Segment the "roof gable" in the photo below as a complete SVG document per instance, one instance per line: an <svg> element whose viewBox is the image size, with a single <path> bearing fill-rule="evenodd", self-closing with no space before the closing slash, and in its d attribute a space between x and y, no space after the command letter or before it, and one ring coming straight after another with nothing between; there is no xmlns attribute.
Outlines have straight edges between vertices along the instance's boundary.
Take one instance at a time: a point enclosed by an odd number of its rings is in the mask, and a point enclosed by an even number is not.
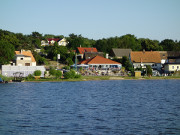
<svg viewBox="0 0 180 135"><path fill-rule="evenodd" d="M84 54L86 52L98 52L96 48L89 48L81 47L77 47L78 50L80 54Z"/></svg>
<svg viewBox="0 0 180 135"><path fill-rule="evenodd" d="M130 49L125 49L113 48L112 51L115 57L121 57L125 56L129 57L129 55L132 50Z"/></svg>
<svg viewBox="0 0 180 135"><path fill-rule="evenodd" d="M15 51L15 54L18 55L22 55L31 57L32 61L32 62L36 62L35 59L32 54L31 51L27 51L21 50L23 51Z"/></svg>
<svg viewBox="0 0 180 135"><path fill-rule="evenodd" d="M99 56L97 56L93 57L93 58L82 61L80 64L117 64L115 65L119 64L117 65L122 64L117 62L116 62L109 59L107 59L103 57Z"/></svg>
<svg viewBox="0 0 180 135"><path fill-rule="evenodd" d="M142 63L140 62L145 63L161 63L160 53L159 52L147 51L138 51L136 52L131 52L131 61L137 63Z"/></svg>
<svg viewBox="0 0 180 135"><path fill-rule="evenodd" d="M58 38L49 38L47 39L49 42L53 40L57 42L61 39Z"/></svg>

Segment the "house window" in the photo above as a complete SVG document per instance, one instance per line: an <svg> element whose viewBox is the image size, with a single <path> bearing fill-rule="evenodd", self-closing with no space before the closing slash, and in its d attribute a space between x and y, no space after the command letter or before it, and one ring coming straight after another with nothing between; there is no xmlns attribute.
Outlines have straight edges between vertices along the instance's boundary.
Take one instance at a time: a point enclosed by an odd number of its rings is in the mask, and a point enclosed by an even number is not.
<svg viewBox="0 0 180 135"><path fill-rule="evenodd" d="M20 59L23 60L23 58Z"/></svg>
<svg viewBox="0 0 180 135"><path fill-rule="evenodd" d="M177 69L179 69L179 66L177 66Z"/></svg>
<svg viewBox="0 0 180 135"><path fill-rule="evenodd" d="M172 66L172 69L174 69L174 66Z"/></svg>

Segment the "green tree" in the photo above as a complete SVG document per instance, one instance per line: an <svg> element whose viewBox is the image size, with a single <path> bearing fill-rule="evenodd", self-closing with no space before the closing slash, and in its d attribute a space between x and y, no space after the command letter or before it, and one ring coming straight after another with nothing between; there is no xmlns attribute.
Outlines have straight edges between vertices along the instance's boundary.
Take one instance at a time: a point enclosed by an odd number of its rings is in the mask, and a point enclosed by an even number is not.
<svg viewBox="0 0 180 135"><path fill-rule="evenodd" d="M49 74L53 76L57 75L56 74L56 70L52 67L50 67Z"/></svg>
<svg viewBox="0 0 180 135"><path fill-rule="evenodd" d="M150 50L155 51L160 51L164 49L160 46L159 47L159 42L156 40L144 39L140 39L141 44L142 48L143 49L147 51L152 51Z"/></svg>
<svg viewBox="0 0 180 135"><path fill-rule="evenodd" d="M70 66L74 64L71 58L68 57L66 60L67 65Z"/></svg>
<svg viewBox="0 0 180 135"><path fill-rule="evenodd" d="M177 50L176 46L177 48L176 44L177 45L172 39L166 39L162 41L161 41L160 45L162 46L164 51L176 51Z"/></svg>
<svg viewBox="0 0 180 135"><path fill-rule="evenodd" d="M101 40L97 40L94 46L98 49L96 50L98 50L102 52L108 53L109 49L108 51L108 44L106 39L99 39Z"/></svg>
<svg viewBox="0 0 180 135"><path fill-rule="evenodd" d="M42 38L42 34L39 34L41 33L34 31L36 32L32 32L32 34L31 34L33 38L36 38L41 39Z"/></svg>
<svg viewBox="0 0 180 135"><path fill-rule="evenodd" d="M67 39L68 43L69 41L68 48L70 48L74 50L78 47L80 47L80 44L83 48L84 46L84 40L82 36L80 35L70 34L68 38Z"/></svg>
<svg viewBox="0 0 180 135"><path fill-rule="evenodd" d="M146 66L147 74L148 76L152 76L152 69L150 65L148 65Z"/></svg>
<svg viewBox="0 0 180 135"><path fill-rule="evenodd" d="M7 64L9 64L10 61L13 60L15 54L15 50L13 45L5 41L0 41L0 65Z"/></svg>
<svg viewBox="0 0 180 135"><path fill-rule="evenodd" d="M138 51L141 50L141 45L139 41L138 39L137 41L137 39L134 35L128 34L126 35L125 35L119 38L119 41L118 48L130 48L134 51Z"/></svg>
<svg viewBox="0 0 180 135"><path fill-rule="evenodd" d="M134 70L133 66L127 56L123 56L121 61L123 61L121 63L123 67L125 67L126 70L129 71L133 72Z"/></svg>

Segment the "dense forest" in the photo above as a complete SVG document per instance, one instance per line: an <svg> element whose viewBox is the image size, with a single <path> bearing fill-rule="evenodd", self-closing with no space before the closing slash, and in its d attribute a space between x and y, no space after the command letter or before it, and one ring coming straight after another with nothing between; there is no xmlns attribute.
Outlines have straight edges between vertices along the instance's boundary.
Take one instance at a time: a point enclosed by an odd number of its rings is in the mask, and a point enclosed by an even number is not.
<svg viewBox="0 0 180 135"><path fill-rule="evenodd" d="M13 56L12 51L17 50L23 49L30 50L32 51L38 64L45 64L46 62L46 58L53 60L56 60L56 57L59 52L61 55L61 62L66 64L69 65L73 63L74 55L73 51L71 50L76 50L76 47L82 46L83 47L95 47L101 52L108 53L110 52L112 48L130 48L134 51L140 51L144 49L147 51L180 51L180 41L175 41L171 39L165 39L161 41L148 39L146 38L137 38L133 35L129 34L118 37L102 38L104 39L95 40L86 38L81 35L71 34L70 33L68 37L65 37L69 43L66 47L58 46L56 42L54 46L41 47L41 40L44 40L48 38L63 38L64 36L62 35L42 34L38 32L33 32L29 35L25 35L21 33L15 33L0 29L0 64L4 64L6 63L13 58ZM41 49L41 55L40 55L34 51L37 48Z"/></svg>

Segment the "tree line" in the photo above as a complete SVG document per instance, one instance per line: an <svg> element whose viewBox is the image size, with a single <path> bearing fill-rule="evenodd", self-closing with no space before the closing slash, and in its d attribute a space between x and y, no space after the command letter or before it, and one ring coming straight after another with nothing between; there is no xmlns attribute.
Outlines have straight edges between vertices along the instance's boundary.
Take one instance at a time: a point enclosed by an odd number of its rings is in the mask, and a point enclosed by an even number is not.
<svg viewBox="0 0 180 135"><path fill-rule="evenodd" d="M98 51L106 53L110 53L111 49L114 48L129 48L133 50L134 51L141 51L145 49L147 51L180 51L180 41L169 39L165 39L161 41L148 39L149 38L139 38L135 37L135 35L128 34L118 37L119 36L95 40L86 38L81 35L71 34L70 33L68 37L65 37L68 42L69 42L67 46L66 47L60 46L59 46L55 42L54 46L50 46L42 47L41 44L41 40L45 40L48 38L64 38L64 36L63 35L59 35L47 34L44 35L38 32L33 32L29 35L25 35L21 33L15 33L8 31L0 29L0 65L8 63L8 61L12 60L13 56L15 55L11 53L15 50L19 50L23 49L32 51L38 64L45 64L46 62L46 58L48 58L52 60L57 60L57 54L61 54L61 57L60 62L70 65L72 64L75 57L73 51L71 50L74 50L81 45L83 47L96 47ZM41 55L33 51L37 48L41 49ZM7 52L9 53L4 53Z"/></svg>

